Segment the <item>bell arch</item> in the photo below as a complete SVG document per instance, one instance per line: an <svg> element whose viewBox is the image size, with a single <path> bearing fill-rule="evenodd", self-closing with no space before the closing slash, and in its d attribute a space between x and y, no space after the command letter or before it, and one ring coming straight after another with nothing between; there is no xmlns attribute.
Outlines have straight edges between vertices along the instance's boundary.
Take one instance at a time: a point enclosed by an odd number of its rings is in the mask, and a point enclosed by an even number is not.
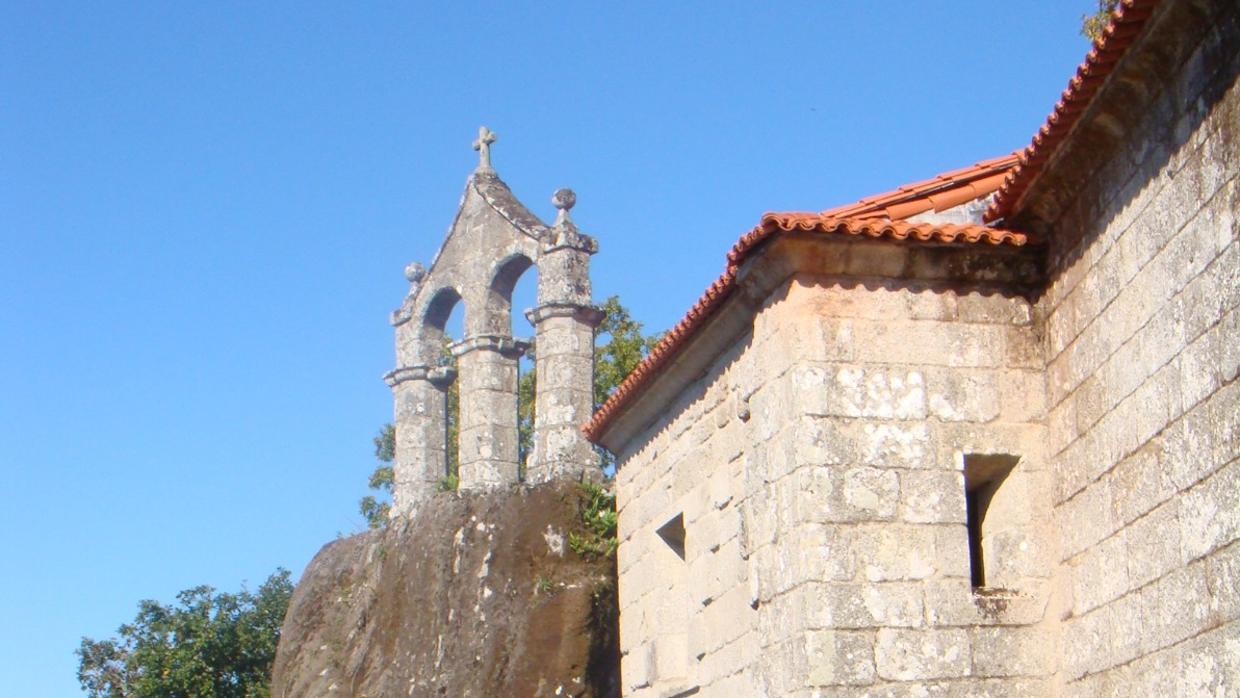
<svg viewBox="0 0 1240 698"><path fill-rule="evenodd" d="M576 199L570 190L559 190L552 199L560 213L550 227L521 204L494 171L488 154L496 137L484 128L475 146L482 154L478 168L471 174L455 218L429 269L413 263L405 270L411 286L400 309L392 314L397 336L397 367L385 377L394 390L397 449L394 514L409 513L434 492L444 470L447 449L443 407L447 388L455 379L459 388L459 484L464 490L506 486L520 479L517 428L518 361L529 345L513 336L512 295L519 280L533 268L537 274L538 303L525 314L536 330L538 384L533 446L527 466L527 478L535 483L597 470L597 460L578 428L591 411L593 334L597 311L590 303L588 259L598 248L593 238L578 231L567 213ZM463 304L465 335L450 346L456 369L441 364L446 322L456 305Z"/></svg>

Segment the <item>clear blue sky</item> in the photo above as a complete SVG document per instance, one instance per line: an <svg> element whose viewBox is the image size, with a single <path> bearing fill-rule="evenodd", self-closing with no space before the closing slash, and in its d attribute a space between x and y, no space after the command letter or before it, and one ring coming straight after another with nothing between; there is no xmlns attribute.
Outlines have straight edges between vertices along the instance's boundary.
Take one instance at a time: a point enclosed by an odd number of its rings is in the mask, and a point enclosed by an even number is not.
<svg viewBox="0 0 1240 698"><path fill-rule="evenodd" d="M1088 48L1077 29L1092 0L998 2L580 3L531 7L395 3L36 3L0 2L0 525L5 541L0 588L0 668L8 696L78 696L73 651L81 634L102 638L133 617L139 598L173 599L176 591L205 582L231 591L284 565L297 575L323 543L364 526L355 506L373 464L369 439L390 416L390 396L379 377L394 364L388 313L402 299L404 263L431 260L477 157L469 145L483 122L501 135L493 154L498 172L536 213L551 218L550 194L562 185L578 191L575 220L601 242L594 264L596 298L618 293L651 331L672 325L722 269L726 249L768 209L821 209L1025 146Z"/></svg>

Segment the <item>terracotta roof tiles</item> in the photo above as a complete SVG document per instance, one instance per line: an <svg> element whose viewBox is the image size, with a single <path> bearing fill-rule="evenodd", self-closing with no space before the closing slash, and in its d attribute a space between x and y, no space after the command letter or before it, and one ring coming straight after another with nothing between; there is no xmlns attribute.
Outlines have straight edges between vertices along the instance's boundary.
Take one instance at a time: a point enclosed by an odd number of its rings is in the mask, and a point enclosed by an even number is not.
<svg viewBox="0 0 1240 698"><path fill-rule="evenodd" d="M1007 173L1017 164L1018 152L982 161L971 166L949 171L928 179L903 185L894 190L863 198L855 203L829 209L822 214L836 217L900 219L930 210L941 211L994 192L1001 186Z"/></svg>

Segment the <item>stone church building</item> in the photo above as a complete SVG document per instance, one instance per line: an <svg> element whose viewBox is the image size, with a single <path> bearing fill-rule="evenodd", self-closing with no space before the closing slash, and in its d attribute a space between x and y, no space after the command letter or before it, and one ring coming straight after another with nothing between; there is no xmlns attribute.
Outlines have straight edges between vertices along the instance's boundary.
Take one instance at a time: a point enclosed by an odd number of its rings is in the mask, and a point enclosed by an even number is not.
<svg viewBox="0 0 1240 698"><path fill-rule="evenodd" d="M727 254L724 273L592 417L593 339L600 312L592 303L588 266L599 245L572 222L573 192L556 191L557 219L547 225L520 203L490 165L491 132L483 129L474 145L481 155L443 246L430 266L408 266L409 293L393 316L398 366L385 377L396 400L395 515L411 515L453 474L466 491L597 475L596 443L615 453L622 694L637 697L1240 696L1240 161L1240 3L1235 0L1124 0L1029 147L822 212L767 213ZM516 421L519 358L532 347L510 325L513 286L532 267L538 274L538 305L525 314L534 328L537 391L532 445L522 459ZM447 397L454 382L460 393L456 471L450 474ZM464 305L464 339L448 344L444 326L455 306Z"/></svg>
<svg viewBox="0 0 1240 698"><path fill-rule="evenodd" d="M583 428L585 435L618 456L620 634L624 696L1240 696L1240 328L1240 4L1232 0L1125 0L1029 147L823 212L769 213L730 250L723 275ZM583 341L590 324L581 296L558 289L543 302L566 344ZM505 367L503 341L471 350L488 366ZM589 249L576 238L560 254L583 265Z"/></svg>

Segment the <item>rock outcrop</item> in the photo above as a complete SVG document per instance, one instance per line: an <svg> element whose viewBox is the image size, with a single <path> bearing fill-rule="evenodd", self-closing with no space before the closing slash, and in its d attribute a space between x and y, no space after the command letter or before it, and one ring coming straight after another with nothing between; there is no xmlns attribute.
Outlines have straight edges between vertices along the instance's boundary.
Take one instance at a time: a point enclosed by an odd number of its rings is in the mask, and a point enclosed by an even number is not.
<svg viewBox="0 0 1240 698"><path fill-rule="evenodd" d="M305 570L288 610L273 672L272 695L278 698L337 696L344 698L388 698L398 696L571 696L594 698L618 695L619 658L617 645L614 558L585 558L571 550L570 535L587 535L581 520L583 493L574 482L559 482L533 487L515 487L487 493L443 494L428 500L415 517L398 517L389 527L332 542L323 548Z"/></svg>

